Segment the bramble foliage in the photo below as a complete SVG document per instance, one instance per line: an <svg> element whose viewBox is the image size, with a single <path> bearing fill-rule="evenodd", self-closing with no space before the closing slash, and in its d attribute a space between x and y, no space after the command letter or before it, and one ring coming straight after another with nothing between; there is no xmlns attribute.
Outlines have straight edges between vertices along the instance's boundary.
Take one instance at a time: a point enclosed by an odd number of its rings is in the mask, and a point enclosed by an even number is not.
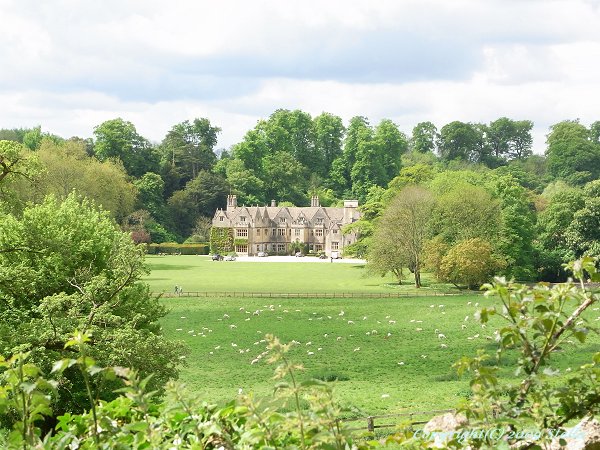
<svg viewBox="0 0 600 450"><path fill-rule="evenodd" d="M277 364L274 377L277 382L272 398L257 401L251 396L240 394L238 398L221 408L182 396L182 387L170 384L165 401L158 401L154 392L148 390L149 377L142 379L136 371L121 367L99 367L87 353L93 336L88 333L76 332L65 346L77 350L73 357L60 360L53 365L52 374L56 378L69 369L77 369L85 379L88 410L82 414L66 413L57 417L55 432L44 435L35 422L43 416L52 416L51 399L58 387L57 381L44 378L39 368L27 361L29 354L19 354L7 361L0 358L0 410L12 409L20 418L4 442L0 441L3 448L35 448L58 449L70 448L97 449L131 448L230 449L362 449L371 448L366 442L354 442L341 422L336 420L341 412L333 402L331 387L325 382L314 380L298 382L296 372L303 370L302 366L292 363L286 355L293 343L284 344L272 336L267 336L268 347L265 353L271 363ZM98 400L97 388L101 383L118 379L122 387L118 389L119 397L109 402Z"/></svg>

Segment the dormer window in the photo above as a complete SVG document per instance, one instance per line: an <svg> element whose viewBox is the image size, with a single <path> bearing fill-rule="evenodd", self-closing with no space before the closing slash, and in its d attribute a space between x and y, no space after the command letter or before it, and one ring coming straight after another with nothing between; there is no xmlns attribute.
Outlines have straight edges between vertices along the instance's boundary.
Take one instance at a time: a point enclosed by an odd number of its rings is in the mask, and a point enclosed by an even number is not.
<svg viewBox="0 0 600 450"><path fill-rule="evenodd" d="M241 222L245 222L246 221L246 217L244 216L240 216L240 220Z"/></svg>
<svg viewBox="0 0 600 450"><path fill-rule="evenodd" d="M284 218L280 218L280 223L286 223L286 219Z"/></svg>
<svg viewBox="0 0 600 450"><path fill-rule="evenodd" d="M316 224L323 224L324 219L322 218L317 218L316 220Z"/></svg>

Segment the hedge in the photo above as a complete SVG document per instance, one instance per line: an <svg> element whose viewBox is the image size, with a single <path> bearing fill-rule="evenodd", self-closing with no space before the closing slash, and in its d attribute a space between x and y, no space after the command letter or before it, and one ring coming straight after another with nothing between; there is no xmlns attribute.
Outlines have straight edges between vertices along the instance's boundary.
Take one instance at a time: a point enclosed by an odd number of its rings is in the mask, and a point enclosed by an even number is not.
<svg viewBox="0 0 600 450"><path fill-rule="evenodd" d="M194 255L209 255L209 245L206 243L190 243L186 244L170 243L153 244L155 243L147 245L147 254L171 254Z"/></svg>

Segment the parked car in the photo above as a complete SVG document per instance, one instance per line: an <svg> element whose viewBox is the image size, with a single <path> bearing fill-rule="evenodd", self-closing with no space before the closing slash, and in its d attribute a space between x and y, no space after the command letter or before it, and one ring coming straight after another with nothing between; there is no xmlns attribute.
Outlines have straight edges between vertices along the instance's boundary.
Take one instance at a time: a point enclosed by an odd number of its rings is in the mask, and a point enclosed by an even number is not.
<svg viewBox="0 0 600 450"><path fill-rule="evenodd" d="M257 256L260 257L267 257L268 255L268 253L266 252L258 252Z"/></svg>
<svg viewBox="0 0 600 450"><path fill-rule="evenodd" d="M336 251L332 251L331 256L332 259L342 259L340 252Z"/></svg>
<svg viewBox="0 0 600 450"><path fill-rule="evenodd" d="M295 257L304 257L304 254L301 252L296 252L295 255Z"/></svg>
<svg viewBox="0 0 600 450"><path fill-rule="evenodd" d="M225 261L235 261L236 259L236 257L232 255L227 255L229 256L225 257Z"/></svg>
<svg viewBox="0 0 600 450"><path fill-rule="evenodd" d="M219 254L213 254L212 256L212 260L215 261L221 261L225 258L221 255Z"/></svg>

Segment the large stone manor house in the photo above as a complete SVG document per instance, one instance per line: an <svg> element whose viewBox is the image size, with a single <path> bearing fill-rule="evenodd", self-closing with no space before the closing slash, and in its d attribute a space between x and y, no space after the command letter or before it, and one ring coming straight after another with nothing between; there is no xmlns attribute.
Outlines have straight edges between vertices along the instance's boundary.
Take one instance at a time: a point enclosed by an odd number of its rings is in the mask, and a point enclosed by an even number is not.
<svg viewBox="0 0 600 450"><path fill-rule="evenodd" d="M321 207L318 197L312 196L310 207L296 207L278 206L273 199L270 206L237 206L237 196L229 195L227 199L227 208L217 210L212 221L213 227L224 227L233 229L236 254L254 256L260 252L275 253L290 253L292 243L301 243L307 246L310 252L324 252L328 257L334 252L341 253L346 246L356 241L357 237L355 233L343 235L341 229L344 225L354 222L360 218L357 200L344 200L344 207Z"/></svg>

